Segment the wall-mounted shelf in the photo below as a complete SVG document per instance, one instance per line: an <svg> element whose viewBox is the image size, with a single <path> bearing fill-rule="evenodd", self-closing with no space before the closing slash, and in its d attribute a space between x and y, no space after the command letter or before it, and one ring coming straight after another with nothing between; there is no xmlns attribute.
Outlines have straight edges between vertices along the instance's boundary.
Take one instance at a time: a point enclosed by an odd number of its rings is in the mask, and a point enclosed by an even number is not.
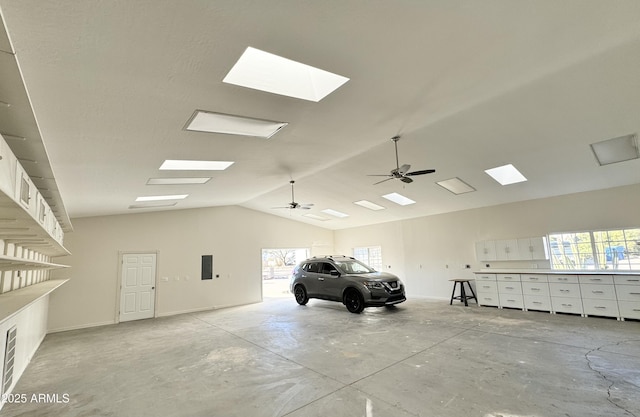
<svg viewBox="0 0 640 417"><path fill-rule="evenodd" d="M57 264L48 262L14 257L2 255L0 255L0 271L30 270L49 269L68 268L68 265Z"/></svg>

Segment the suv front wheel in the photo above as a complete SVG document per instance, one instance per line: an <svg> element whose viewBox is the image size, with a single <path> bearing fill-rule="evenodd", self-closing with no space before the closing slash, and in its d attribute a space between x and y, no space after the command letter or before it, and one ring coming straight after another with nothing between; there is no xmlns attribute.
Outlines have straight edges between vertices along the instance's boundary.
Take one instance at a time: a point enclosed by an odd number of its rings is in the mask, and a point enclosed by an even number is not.
<svg viewBox="0 0 640 417"><path fill-rule="evenodd" d="M364 308L364 300L360 292L355 289L350 289L345 292L344 297L344 303L349 312L353 313L358 314L362 312Z"/></svg>

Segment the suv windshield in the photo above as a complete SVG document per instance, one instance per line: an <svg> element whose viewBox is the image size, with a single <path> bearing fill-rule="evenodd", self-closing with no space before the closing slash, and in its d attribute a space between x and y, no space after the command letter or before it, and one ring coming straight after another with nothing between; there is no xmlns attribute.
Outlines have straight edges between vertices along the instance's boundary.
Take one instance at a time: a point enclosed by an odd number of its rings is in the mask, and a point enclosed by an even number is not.
<svg viewBox="0 0 640 417"><path fill-rule="evenodd" d="M348 259L350 260L338 261L334 260L335 264L344 272L350 274L363 274L375 272L375 270L357 260Z"/></svg>

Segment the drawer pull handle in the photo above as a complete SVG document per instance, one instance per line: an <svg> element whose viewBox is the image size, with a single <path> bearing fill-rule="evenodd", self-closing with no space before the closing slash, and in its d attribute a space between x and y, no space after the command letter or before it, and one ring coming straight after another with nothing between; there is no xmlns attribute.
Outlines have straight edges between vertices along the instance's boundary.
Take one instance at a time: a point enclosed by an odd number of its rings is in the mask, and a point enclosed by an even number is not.
<svg viewBox="0 0 640 417"><path fill-rule="evenodd" d="M513 287L505 287L505 289L512 290L515 288Z"/></svg>
<svg viewBox="0 0 640 417"><path fill-rule="evenodd" d="M568 307L572 307L572 304L564 304L563 302L562 306Z"/></svg>
<svg viewBox="0 0 640 417"><path fill-rule="evenodd" d="M532 291L539 291L542 289L538 288L531 288Z"/></svg>
<svg viewBox="0 0 640 417"><path fill-rule="evenodd" d="M507 302L516 302L516 300L507 300Z"/></svg>
<svg viewBox="0 0 640 417"><path fill-rule="evenodd" d="M534 277L529 277L530 280L537 280L540 278Z"/></svg>
<svg viewBox="0 0 640 417"><path fill-rule="evenodd" d="M636 292L631 292L628 294L633 295L640 295L640 293Z"/></svg>
<svg viewBox="0 0 640 417"><path fill-rule="evenodd" d="M544 304L541 302L537 301L533 301L533 304Z"/></svg>
<svg viewBox="0 0 640 417"><path fill-rule="evenodd" d="M592 291L593 294L602 294L605 292L601 291Z"/></svg>
<svg viewBox="0 0 640 417"><path fill-rule="evenodd" d="M484 285L483 288L488 288L486 289L491 288L490 286L486 285Z"/></svg>
<svg viewBox="0 0 640 417"><path fill-rule="evenodd" d="M638 279L627 279L628 282L640 282L640 280Z"/></svg>
<svg viewBox="0 0 640 417"><path fill-rule="evenodd" d="M598 278L590 278L591 281L602 281L602 279Z"/></svg>
<svg viewBox="0 0 640 417"><path fill-rule="evenodd" d="M635 309L635 308L631 311L636 311L640 312L640 309Z"/></svg>
<svg viewBox="0 0 640 417"><path fill-rule="evenodd" d="M560 292L570 292L570 290L566 289L560 289Z"/></svg>
<svg viewBox="0 0 640 417"><path fill-rule="evenodd" d="M601 306L595 306L596 309L607 309L607 307Z"/></svg>

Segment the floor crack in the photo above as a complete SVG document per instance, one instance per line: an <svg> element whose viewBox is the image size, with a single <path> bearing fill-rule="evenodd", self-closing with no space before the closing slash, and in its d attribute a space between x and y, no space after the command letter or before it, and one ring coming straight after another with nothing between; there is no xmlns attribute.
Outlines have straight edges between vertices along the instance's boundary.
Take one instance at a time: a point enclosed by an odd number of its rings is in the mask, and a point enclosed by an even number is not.
<svg viewBox="0 0 640 417"><path fill-rule="evenodd" d="M615 385L615 381L608 378L606 374L597 369L593 367L593 363L589 356L594 352L599 351L603 348L609 346L618 346L623 343L634 342L640 342L640 340L634 339L624 340L614 343L610 343L602 345L596 348L590 350L585 354L585 358L587 362L589 369L593 371L599 375L602 379L608 383L607 392L607 401L616 407L624 411L630 415L634 417L639 417L631 411L618 404L612 399L611 395L611 391L614 385Z"/></svg>

